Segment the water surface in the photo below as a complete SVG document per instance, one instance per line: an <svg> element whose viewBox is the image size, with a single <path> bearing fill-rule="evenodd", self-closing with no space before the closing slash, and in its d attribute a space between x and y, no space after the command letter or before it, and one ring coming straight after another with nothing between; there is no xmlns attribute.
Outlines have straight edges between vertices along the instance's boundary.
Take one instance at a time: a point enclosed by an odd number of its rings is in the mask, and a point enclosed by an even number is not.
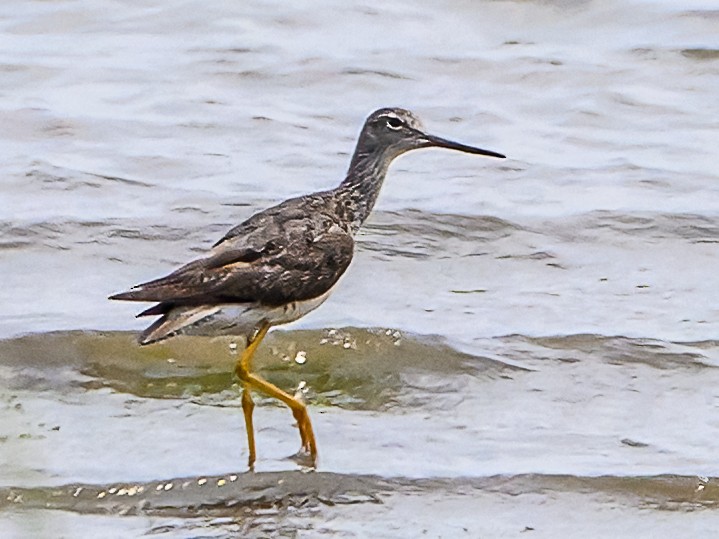
<svg viewBox="0 0 719 539"><path fill-rule="evenodd" d="M0 191L0 407L0 521L10 537L232 537L463 537L672 537L713 533L718 528L716 443L719 433L719 281L716 153L719 81L719 12L710 1L449 1L426 7L397 0L381 4L243 2L228 4L60 0L6 3L0 10L0 141L3 151ZM508 154L503 162L437 150L411 153L392 166L376 210L359 236L355 261L328 303L296 324L272 331L258 357L259 373L288 390L305 387L320 446L320 470L306 474L290 459L300 442L288 411L262 398L257 409L258 473L245 475L246 449L228 339L179 338L153 347L136 347L137 305L107 302L107 295L162 274L206 251L228 228L271 203L340 182L364 117L380 106L402 106L418 112L431 132Z"/></svg>

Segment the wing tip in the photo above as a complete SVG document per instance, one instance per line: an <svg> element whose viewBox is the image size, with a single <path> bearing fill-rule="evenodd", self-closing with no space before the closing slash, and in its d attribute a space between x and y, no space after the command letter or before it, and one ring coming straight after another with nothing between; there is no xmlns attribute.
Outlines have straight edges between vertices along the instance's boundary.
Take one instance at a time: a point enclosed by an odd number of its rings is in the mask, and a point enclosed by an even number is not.
<svg viewBox="0 0 719 539"><path fill-rule="evenodd" d="M110 295L108 298L110 300L115 300L140 301L145 300L141 297L139 297L143 291L139 289L126 291Z"/></svg>
<svg viewBox="0 0 719 539"><path fill-rule="evenodd" d="M137 318L148 316L158 316L165 315L172 308L172 304L163 302L160 302L144 310L136 315Z"/></svg>

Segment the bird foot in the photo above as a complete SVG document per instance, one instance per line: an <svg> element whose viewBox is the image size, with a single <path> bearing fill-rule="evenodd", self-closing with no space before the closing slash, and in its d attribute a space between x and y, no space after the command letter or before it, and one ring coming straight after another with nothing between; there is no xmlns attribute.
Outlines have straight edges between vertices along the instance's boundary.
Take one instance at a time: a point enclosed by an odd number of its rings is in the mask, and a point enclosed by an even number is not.
<svg viewBox="0 0 719 539"><path fill-rule="evenodd" d="M294 462L304 468L315 470L317 466L316 457L313 457L309 451L304 448L300 448L298 452L294 454L286 457L286 459Z"/></svg>

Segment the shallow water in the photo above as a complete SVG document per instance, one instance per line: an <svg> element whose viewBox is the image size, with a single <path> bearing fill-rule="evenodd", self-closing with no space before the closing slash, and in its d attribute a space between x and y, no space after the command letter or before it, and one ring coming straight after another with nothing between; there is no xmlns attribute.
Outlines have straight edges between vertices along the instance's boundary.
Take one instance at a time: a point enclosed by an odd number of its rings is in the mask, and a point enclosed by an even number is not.
<svg viewBox="0 0 719 539"><path fill-rule="evenodd" d="M716 531L719 333L717 122L719 115L719 12L709 0L602 2L455 1L423 6L395 1L376 6L339 3L144 3L59 1L7 2L0 9L0 145L3 149L0 189L0 407L0 527L11 537L231 537L417 537L672 537ZM412 153L393 164L376 210L359 237L355 261L328 302L294 325L272 331L258 357L259 372L289 391L304 384L320 446L320 470L302 474L290 459L300 442L288 412L271 401L259 399L257 474L244 474L245 439L227 339L180 338L142 349L134 344L137 305L107 302L107 295L161 274L203 252L233 224L286 197L333 186L342 178L361 121L372 109L392 104L416 110L431 132L508 154L501 162L438 150Z"/></svg>

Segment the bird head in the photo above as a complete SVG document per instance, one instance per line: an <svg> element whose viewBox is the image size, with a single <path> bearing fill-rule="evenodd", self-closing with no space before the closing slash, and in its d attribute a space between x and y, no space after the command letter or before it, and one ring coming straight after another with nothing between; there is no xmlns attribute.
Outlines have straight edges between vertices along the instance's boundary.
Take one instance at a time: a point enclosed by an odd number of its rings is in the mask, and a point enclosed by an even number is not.
<svg viewBox="0 0 719 539"><path fill-rule="evenodd" d="M364 148L384 151L387 157L392 158L414 149L433 147L445 148L475 154L499 158L505 158L505 156L499 153L470 146L432 135L427 133L419 118L408 110L399 108L382 108L372 113L366 120L361 136Z"/></svg>

